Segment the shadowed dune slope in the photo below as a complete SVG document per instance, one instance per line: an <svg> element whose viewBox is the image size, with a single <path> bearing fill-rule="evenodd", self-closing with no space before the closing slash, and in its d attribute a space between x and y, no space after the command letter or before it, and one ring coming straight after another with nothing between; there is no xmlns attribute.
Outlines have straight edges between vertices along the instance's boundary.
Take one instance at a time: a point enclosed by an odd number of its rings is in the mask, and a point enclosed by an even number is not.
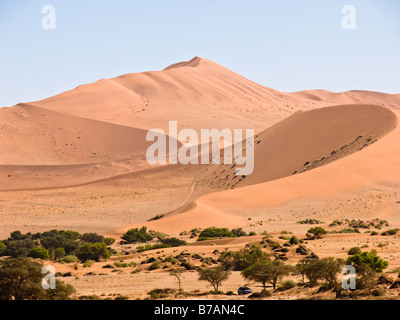
<svg viewBox="0 0 400 320"><path fill-rule="evenodd" d="M232 164L220 165L215 165L204 178L203 183L208 183L221 188L244 186L273 180L300 173L331 162L360 150L373 143L395 128L397 121L395 114L387 108L373 105L340 105L302 112L298 112L287 118L256 136L255 140L254 165L254 172L247 176L235 176L236 165Z"/></svg>

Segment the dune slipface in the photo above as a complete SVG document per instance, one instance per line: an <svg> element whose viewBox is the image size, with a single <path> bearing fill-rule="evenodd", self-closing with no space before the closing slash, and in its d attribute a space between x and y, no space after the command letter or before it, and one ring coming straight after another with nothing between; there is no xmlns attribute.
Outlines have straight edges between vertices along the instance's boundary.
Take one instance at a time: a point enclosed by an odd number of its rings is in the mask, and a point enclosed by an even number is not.
<svg viewBox="0 0 400 320"><path fill-rule="evenodd" d="M369 146L394 129L397 123L397 119L394 113L386 108L373 105L340 105L303 112L299 111L257 135L255 139L255 157L254 172L249 176L235 176L236 164L231 165L213 166L205 177L203 183L207 183L220 188L230 188L260 183L277 179L294 174L298 174L326 164Z"/></svg>

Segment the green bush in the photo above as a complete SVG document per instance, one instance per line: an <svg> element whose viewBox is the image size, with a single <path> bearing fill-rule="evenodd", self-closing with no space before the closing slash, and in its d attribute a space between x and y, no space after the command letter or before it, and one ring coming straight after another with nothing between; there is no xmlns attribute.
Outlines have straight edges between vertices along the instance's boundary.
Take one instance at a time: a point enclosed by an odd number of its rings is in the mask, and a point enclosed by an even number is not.
<svg viewBox="0 0 400 320"><path fill-rule="evenodd" d="M107 246L108 246L112 245L115 241L115 239L110 237L106 238L104 238L104 244L105 242Z"/></svg>
<svg viewBox="0 0 400 320"><path fill-rule="evenodd" d="M57 248L55 249L54 250L54 258L57 260L59 260L65 257L66 253L64 249L65 248Z"/></svg>
<svg viewBox="0 0 400 320"><path fill-rule="evenodd" d="M292 245L296 245L300 244L300 243L299 239L295 236L292 236L289 241L290 244Z"/></svg>
<svg viewBox="0 0 400 320"><path fill-rule="evenodd" d="M83 241L86 242L95 243L99 243L104 242L104 236L100 235L99 235L96 233L85 233L79 238Z"/></svg>
<svg viewBox="0 0 400 320"><path fill-rule="evenodd" d="M245 235L247 235L245 231L241 228L234 228L236 229L232 229L231 232L233 234L237 237L247 236Z"/></svg>
<svg viewBox="0 0 400 320"><path fill-rule="evenodd" d="M183 246L187 244L187 242L183 240L179 239L175 237L170 237L172 238L165 238L161 240L163 244L169 245L170 247L174 247Z"/></svg>
<svg viewBox="0 0 400 320"><path fill-rule="evenodd" d="M348 255L362 254L360 253L362 252L360 247L355 247L351 248L348 252Z"/></svg>
<svg viewBox="0 0 400 320"><path fill-rule="evenodd" d="M281 282L278 288L278 290L283 291L288 290L297 286L296 282L292 280L286 280Z"/></svg>
<svg viewBox="0 0 400 320"><path fill-rule="evenodd" d="M36 247L31 249L28 255L29 257L41 259L45 260L49 260L50 258L49 251L46 249L42 247Z"/></svg>
<svg viewBox="0 0 400 320"><path fill-rule="evenodd" d="M400 229L395 228L397 229L390 229L385 231L381 233L381 235L386 236L391 235L395 235L398 231Z"/></svg>
<svg viewBox="0 0 400 320"><path fill-rule="evenodd" d="M311 228L307 231L307 235L311 238L315 238L318 239L323 237L321 236L327 233L327 231L321 227L313 227L315 228Z"/></svg>
<svg viewBox="0 0 400 320"><path fill-rule="evenodd" d="M232 233L229 229L225 228L221 228L211 227L205 229L199 234L199 238L205 237L208 238L231 237L236 237L234 233Z"/></svg>
<svg viewBox="0 0 400 320"><path fill-rule="evenodd" d="M78 260L78 258L74 255L68 255L66 256L61 260L66 263L70 263L77 262Z"/></svg>
<svg viewBox="0 0 400 320"><path fill-rule="evenodd" d="M161 268L161 264L160 261L156 260L158 261L153 262L149 267L149 270L154 270L159 269Z"/></svg>
<svg viewBox="0 0 400 320"><path fill-rule="evenodd" d="M376 250L372 250L369 252L361 252L363 253L353 255L347 258L346 263L348 265L354 265L357 271L357 268L364 264L368 266L373 270L376 272L381 272L388 266L388 262L380 258L377 254Z"/></svg>
<svg viewBox="0 0 400 320"><path fill-rule="evenodd" d="M109 258L110 254L110 253L105 243L85 243L79 247L77 252L77 256L80 260L84 262L88 260L100 261L100 260Z"/></svg>
<svg viewBox="0 0 400 320"><path fill-rule="evenodd" d="M129 243L140 242L146 242L151 241L154 237L154 236L147 232L147 227L143 227L140 229L136 228L128 230L121 238L127 242Z"/></svg>
<svg viewBox="0 0 400 320"><path fill-rule="evenodd" d="M160 244L156 244L152 245L148 244L144 246L138 246L137 248L137 252L142 252L150 250L166 248L171 247L170 245L161 243Z"/></svg>

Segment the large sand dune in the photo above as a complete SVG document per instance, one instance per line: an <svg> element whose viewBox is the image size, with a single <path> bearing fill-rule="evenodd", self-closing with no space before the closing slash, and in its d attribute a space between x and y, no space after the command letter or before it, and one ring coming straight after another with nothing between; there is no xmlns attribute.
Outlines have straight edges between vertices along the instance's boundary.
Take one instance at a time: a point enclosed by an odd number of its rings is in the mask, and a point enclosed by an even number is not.
<svg viewBox="0 0 400 320"><path fill-rule="evenodd" d="M247 176L235 176L236 164L227 164L220 166L214 166L204 178L204 183L209 183L215 187L224 188L230 188L260 183L277 179L296 174L324 165L367 147L395 128L397 121L395 114L387 108L371 105L340 105L303 112L299 111L259 134L255 137L254 172Z"/></svg>
<svg viewBox="0 0 400 320"><path fill-rule="evenodd" d="M249 226L249 217L290 221L315 212L336 216L365 212L366 208L342 206L351 193L365 193L367 197L378 190L385 190L386 194L396 194L400 179L398 165L400 158L399 142L400 134L396 126L400 101L400 96L370 91L352 91L337 93L324 90L309 90L292 93L285 93L259 85L209 60L197 57L188 61L173 64L163 70L129 74L88 84L43 100L0 109L0 218L4 235L21 225L30 230L70 227L87 231L118 234L130 227L147 224L150 228L173 234L193 227L220 226ZM231 166L192 166L170 165L159 168L150 168L145 159L145 136L148 129L160 128L168 132L168 123L171 119L178 121L178 128L256 129L255 172L236 184ZM341 202L336 211L321 209L332 201ZM394 210L377 206L373 213L392 214ZM158 220L145 223L151 216L173 212ZM216 193L223 188L234 189ZM229 183L223 181L229 173ZM78 200L77 193L86 198ZM105 197L111 199L109 208Z"/></svg>

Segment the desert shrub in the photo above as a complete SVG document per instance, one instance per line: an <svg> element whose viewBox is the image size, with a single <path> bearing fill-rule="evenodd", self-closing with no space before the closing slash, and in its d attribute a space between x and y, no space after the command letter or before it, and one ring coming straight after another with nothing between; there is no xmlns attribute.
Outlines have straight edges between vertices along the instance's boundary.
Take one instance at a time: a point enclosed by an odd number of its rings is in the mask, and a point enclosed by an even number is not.
<svg viewBox="0 0 400 320"><path fill-rule="evenodd" d="M93 260L98 262L102 259L107 259L110 255L110 253L105 243L85 243L79 247L77 253L77 257L82 261Z"/></svg>
<svg viewBox="0 0 400 320"><path fill-rule="evenodd" d="M139 253L142 252L157 249L159 249L171 247L170 245L161 243L160 244L156 244L152 245L148 244L143 246L139 246L138 245L137 250Z"/></svg>
<svg viewBox="0 0 400 320"><path fill-rule="evenodd" d="M160 219L165 215L161 214L162 215L157 214L157 215L153 217L146 221L152 221Z"/></svg>
<svg viewBox="0 0 400 320"><path fill-rule="evenodd" d="M348 252L348 255L362 254L360 253L362 252L360 247L355 247L351 248Z"/></svg>
<svg viewBox="0 0 400 320"><path fill-rule="evenodd" d="M57 260L59 260L65 257L66 253L64 248L58 248L54 249L54 258Z"/></svg>
<svg viewBox="0 0 400 320"><path fill-rule="evenodd" d="M127 242L129 243L140 242L146 242L151 241L154 237L154 236L147 232L147 227L143 227L139 229L137 228L136 228L128 230L121 238Z"/></svg>
<svg viewBox="0 0 400 320"><path fill-rule="evenodd" d="M303 220L296 222L299 224L321 224L324 223L316 219L312 219L310 218L308 219Z"/></svg>
<svg viewBox="0 0 400 320"><path fill-rule="evenodd" d="M262 290L261 292L257 292L253 293L252 294L248 296L248 298L253 299L259 299L263 298L270 297L272 296L272 292L268 290Z"/></svg>
<svg viewBox="0 0 400 320"><path fill-rule="evenodd" d="M300 243L299 239L295 236L292 236L289 241L289 242L291 245L295 245L300 244Z"/></svg>
<svg viewBox="0 0 400 320"><path fill-rule="evenodd" d="M36 247L31 249L28 255L28 257L36 258L45 260L49 260L50 258L49 251L46 249L42 247Z"/></svg>
<svg viewBox="0 0 400 320"><path fill-rule="evenodd" d="M250 233L249 231L249 236L253 236L257 234L256 233L255 231L251 231Z"/></svg>
<svg viewBox="0 0 400 320"><path fill-rule="evenodd" d="M398 231L400 229L395 228L397 229L390 229L385 231L381 233L381 235L386 236L391 235L395 235Z"/></svg>
<svg viewBox="0 0 400 320"><path fill-rule="evenodd" d="M161 241L162 243L170 246L171 247L183 246L187 244L187 242L183 240L179 239L175 237L170 237L172 238L167 238L161 239Z"/></svg>
<svg viewBox="0 0 400 320"><path fill-rule="evenodd" d="M70 263L77 262L78 260L78 258L74 255L68 255L66 256L61 260L66 263Z"/></svg>
<svg viewBox="0 0 400 320"><path fill-rule="evenodd" d="M378 235L378 232L374 231L372 231L371 233L371 237L372 236Z"/></svg>
<svg viewBox="0 0 400 320"><path fill-rule="evenodd" d="M95 294L91 294L93 295L83 295L78 297L79 300L102 300L101 297Z"/></svg>
<svg viewBox="0 0 400 320"><path fill-rule="evenodd" d="M104 243L108 246L112 245L115 241L115 239L110 237L106 237L108 238L104 238Z"/></svg>
<svg viewBox="0 0 400 320"><path fill-rule="evenodd" d="M95 243L99 243L104 242L104 236L100 235L99 235L96 233L85 233L79 238L83 241L86 242Z"/></svg>
<svg viewBox="0 0 400 320"><path fill-rule="evenodd" d="M114 264L115 266L120 268L124 268L128 267L128 263L122 262L114 262Z"/></svg>
<svg viewBox="0 0 400 320"><path fill-rule="evenodd" d="M93 265L94 261L90 260L86 260L83 264L83 267L86 268L91 267Z"/></svg>
<svg viewBox="0 0 400 320"><path fill-rule="evenodd" d="M288 290L297 286L296 282L292 280L286 280L281 282L278 288L279 291L283 291Z"/></svg>
<svg viewBox="0 0 400 320"><path fill-rule="evenodd" d="M372 291L372 295L376 297L385 296L386 294L385 290L381 288L378 288Z"/></svg>
<svg viewBox="0 0 400 320"><path fill-rule="evenodd" d="M232 229L231 232L233 234L237 237L247 236L247 233L241 228L234 228L236 229Z"/></svg>
<svg viewBox="0 0 400 320"><path fill-rule="evenodd" d="M149 270L153 270L160 269L161 267L161 262L157 260L158 261L153 262L149 267Z"/></svg>
<svg viewBox="0 0 400 320"><path fill-rule="evenodd" d="M209 238L228 237L235 237L235 233L234 235L230 230L226 228L221 228L211 227L205 229L199 234L199 238L204 238L202 237Z"/></svg>
<svg viewBox="0 0 400 320"><path fill-rule="evenodd" d="M168 297L176 291L170 288L161 289L157 288L152 290L147 293L150 297L150 299L163 299Z"/></svg>

